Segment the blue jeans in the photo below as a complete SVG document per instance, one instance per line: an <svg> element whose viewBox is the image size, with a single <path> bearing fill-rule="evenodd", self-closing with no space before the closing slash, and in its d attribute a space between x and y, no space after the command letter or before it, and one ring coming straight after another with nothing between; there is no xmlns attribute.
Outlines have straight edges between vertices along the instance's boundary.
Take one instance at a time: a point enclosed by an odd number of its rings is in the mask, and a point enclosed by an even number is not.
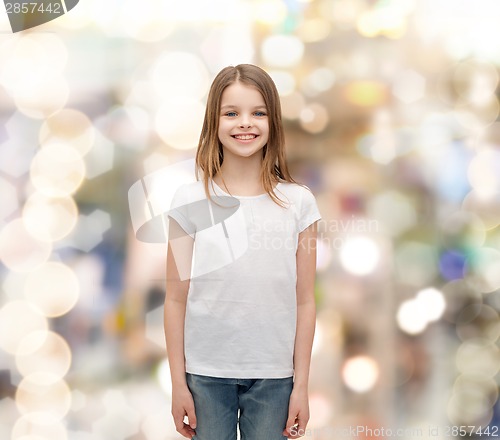
<svg viewBox="0 0 500 440"><path fill-rule="evenodd" d="M288 416L288 408L290 395L293 387L293 377L278 379L240 379L218 378L187 373L187 384L193 396L197 421L196 433L193 440L237 440L237 426L239 425L241 440L283 440L287 438L282 435Z"/></svg>

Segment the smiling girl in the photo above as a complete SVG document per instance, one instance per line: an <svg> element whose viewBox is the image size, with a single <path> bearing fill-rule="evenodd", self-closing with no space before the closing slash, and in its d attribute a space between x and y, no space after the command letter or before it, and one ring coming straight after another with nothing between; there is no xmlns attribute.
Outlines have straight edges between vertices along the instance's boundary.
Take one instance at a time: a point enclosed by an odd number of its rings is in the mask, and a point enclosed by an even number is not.
<svg viewBox="0 0 500 440"><path fill-rule="evenodd" d="M180 186L174 197L170 216L165 309L165 331L172 382L172 413L177 431L186 437L201 440L236 440L238 427L243 440L279 440L299 437L305 430L309 417L308 394L308 377L315 323L314 285L316 264L316 222L321 218L314 196L308 188L294 181L287 170L280 103L275 84L265 71L253 64L226 67L216 76L210 89L204 121L196 156L196 182ZM243 219L236 228L230 220L238 215ZM202 268L215 261L221 261L209 270ZM222 200L234 201L230 207L225 208Z"/></svg>

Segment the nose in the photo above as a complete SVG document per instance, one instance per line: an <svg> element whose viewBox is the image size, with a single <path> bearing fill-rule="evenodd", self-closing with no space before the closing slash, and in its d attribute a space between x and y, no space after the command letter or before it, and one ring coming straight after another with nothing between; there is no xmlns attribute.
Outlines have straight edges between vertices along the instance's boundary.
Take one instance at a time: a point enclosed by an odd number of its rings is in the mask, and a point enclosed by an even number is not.
<svg viewBox="0 0 500 440"><path fill-rule="evenodd" d="M239 127L242 128L249 128L252 126L250 118L246 115L242 115L240 120L239 123Z"/></svg>

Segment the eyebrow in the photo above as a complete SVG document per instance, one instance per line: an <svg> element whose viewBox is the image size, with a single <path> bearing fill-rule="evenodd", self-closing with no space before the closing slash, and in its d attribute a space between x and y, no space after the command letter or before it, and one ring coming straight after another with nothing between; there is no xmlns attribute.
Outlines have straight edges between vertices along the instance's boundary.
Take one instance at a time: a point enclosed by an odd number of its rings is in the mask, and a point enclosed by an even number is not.
<svg viewBox="0 0 500 440"><path fill-rule="evenodd" d="M229 109L229 108L233 109L237 109L238 107L235 105L234 105L228 104L230 105L225 105L221 106L221 110L224 109ZM268 108L264 105L258 105L253 108L254 110L257 109L266 109Z"/></svg>

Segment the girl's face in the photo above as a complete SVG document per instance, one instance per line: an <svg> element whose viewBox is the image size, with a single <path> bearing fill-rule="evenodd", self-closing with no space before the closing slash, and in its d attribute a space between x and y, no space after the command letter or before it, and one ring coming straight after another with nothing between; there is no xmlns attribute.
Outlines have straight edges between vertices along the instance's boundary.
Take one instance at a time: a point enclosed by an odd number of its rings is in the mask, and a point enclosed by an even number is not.
<svg viewBox="0 0 500 440"><path fill-rule="evenodd" d="M256 88L245 85L239 82L236 82L225 88L222 93L218 135L219 139L223 146L224 154L232 154L241 157L250 157L260 152L267 142L269 135L269 124L266 105L261 94Z"/></svg>

